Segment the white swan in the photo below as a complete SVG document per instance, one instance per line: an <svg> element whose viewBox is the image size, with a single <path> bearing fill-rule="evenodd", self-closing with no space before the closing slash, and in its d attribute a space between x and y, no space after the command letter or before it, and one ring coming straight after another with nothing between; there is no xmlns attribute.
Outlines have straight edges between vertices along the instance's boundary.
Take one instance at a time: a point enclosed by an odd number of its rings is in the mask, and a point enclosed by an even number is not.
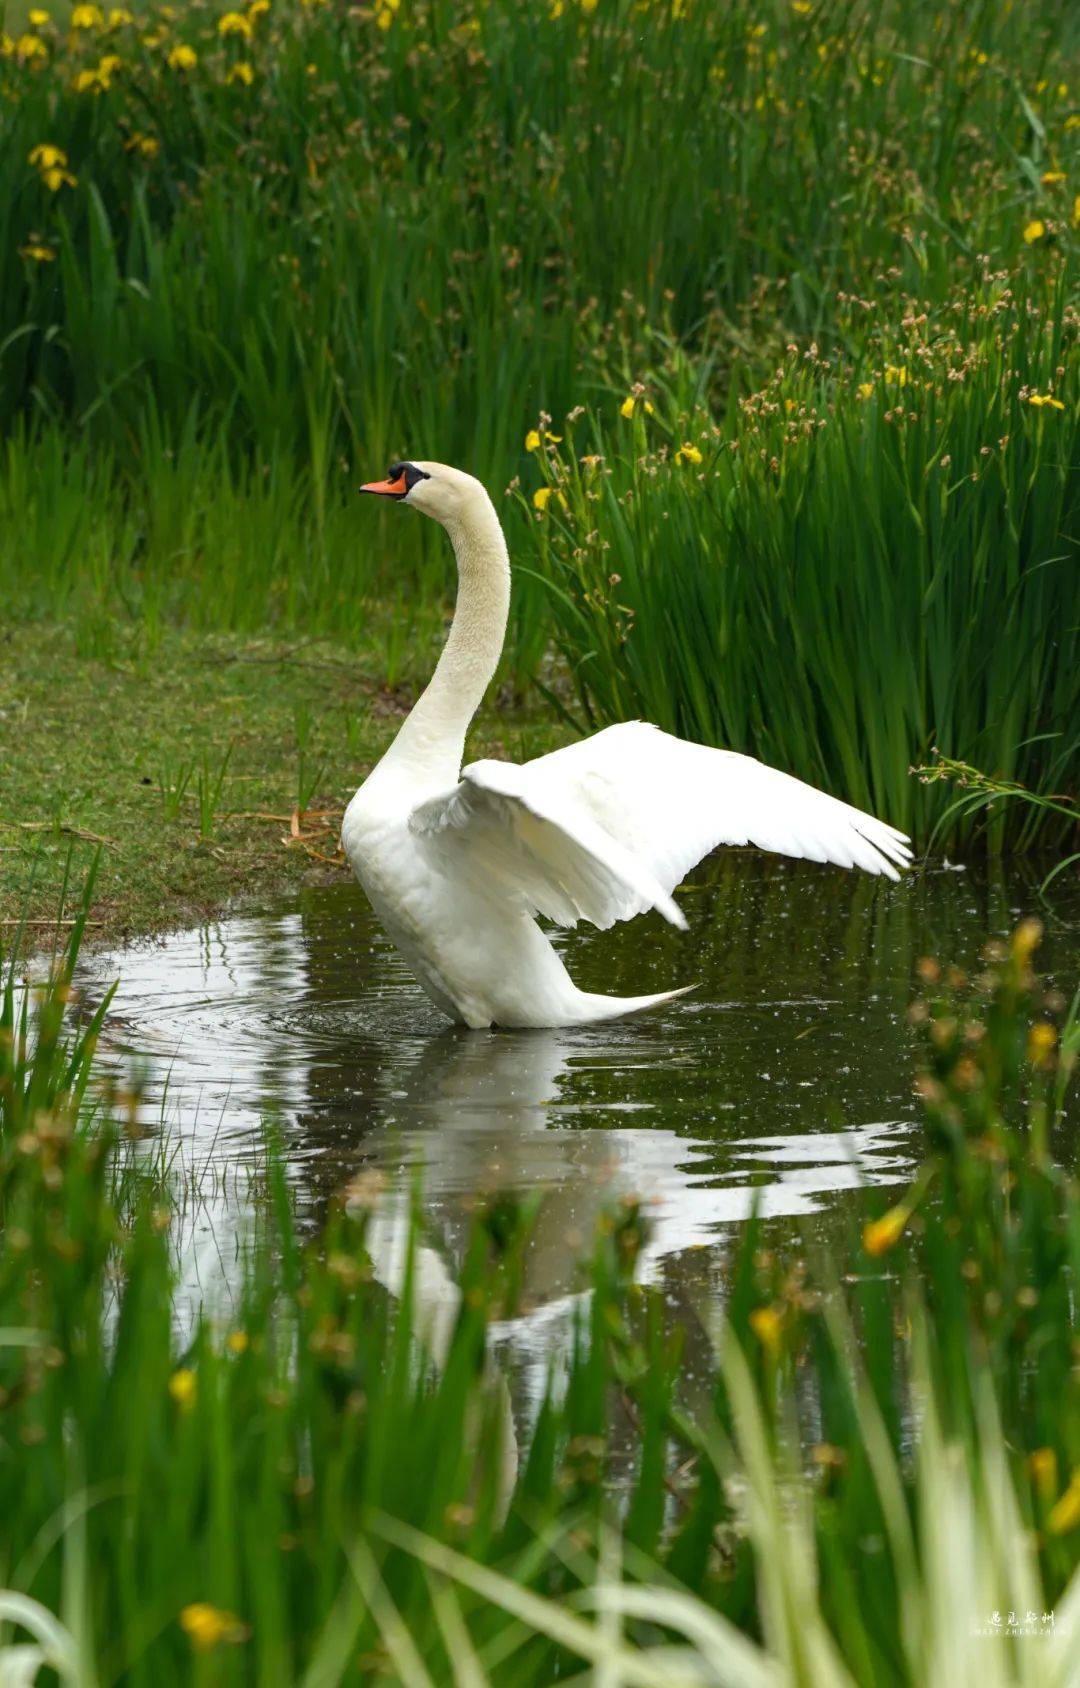
<svg viewBox="0 0 1080 1688"><path fill-rule="evenodd" d="M502 527L483 485L459 470L434 462L405 462L362 490L408 504L439 521L449 532L460 583L453 625L433 676L388 751L352 800L343 820L342 846L378 917L432 999L454 1020L475 1028L560 1026L606 1019L666 1003L681 991L622 998L582 992L574 985L536 916L570 927L582 918L603 929L653 907L679 929L687 924L671 893L691 867L720 844L743 844L892 877L910 858L903 833L746 756L685 742L641 722L621 724L521 766L488 759L461 769L466 732L500 660L509 607L510 567Z"/></svg>

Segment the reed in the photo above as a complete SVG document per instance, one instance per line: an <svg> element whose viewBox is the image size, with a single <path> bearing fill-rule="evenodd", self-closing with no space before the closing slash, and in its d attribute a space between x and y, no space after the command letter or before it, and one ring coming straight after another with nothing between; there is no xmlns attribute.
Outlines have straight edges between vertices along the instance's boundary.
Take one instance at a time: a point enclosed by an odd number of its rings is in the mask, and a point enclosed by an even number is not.
<svg viewBox="0 0 1080 1688"><path fill-rule="evenodd" d="M942 785L909 777L934 751L1035 790L1071 791L1080 783L1080 671L1078 351L1075 313L1062 290L1043 300L988 270L940 309L913 298L902 321L879 320L859 354L789 351L763 386L739 399L734 417L718 417L701 399L698 365L667 352L622 401L557 425L563 441L538 445L526 489L541 506L531 525L533 568L547 581L557 633L587 719L599 723L641 715L685 736L754 754L900 824L920 841L953 846L971 838L976 811L950 802ZM1070 834L1070 816L1049 807L998 807L988 829L991 845L1057 843Z"/></svg>
<svg viewBox="0 0 1080 1688"><path fill-rule="evenodd" d="M596 343L633 342L640 321L712 346L719 366L765 366L785 337L839 336L839 296L885 289L943 298L975 254L1046 270L1072 249L1076 20L1046 0L1028 7L824 0L812 7L625 3L419 3L366 10L297 4L241 10L230 34L211 6L89 12L2 40L0 338L5 357L0 419L59 417L130 460L157 434L174 450L194 425L226 434L231 452L298 455L326 474L343 451L380 464L401 447L464 462L497 481L509 472L527 416L582 399L583 357Z"/></svg>
<svg viewBox="0 0 1080 1688"><path fill-rule="evenodd" d="M916 776L927 783L946 781L960 788L960 793L946 811L943 820L947 823L951 812L974 818L990 817L1004 804L1024 805L1030 811L1054 814L1075 826L1080 825L1080 810L1070 797L1030 791L1024 786L987 775L965 763L944 757L936 750L931 764L913 770ZM1043 893L1060 874L1067 873L1080 859L1080 853L1073 853L1058 861L1045 876L1041 888Z"/></svg>

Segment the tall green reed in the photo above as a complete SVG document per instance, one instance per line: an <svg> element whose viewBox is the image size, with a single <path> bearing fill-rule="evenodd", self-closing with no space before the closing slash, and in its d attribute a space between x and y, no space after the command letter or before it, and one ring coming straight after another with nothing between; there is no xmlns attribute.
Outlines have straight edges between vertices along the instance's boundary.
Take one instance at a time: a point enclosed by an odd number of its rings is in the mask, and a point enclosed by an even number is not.
<svg viewBox="0 0 1080 1688"><path fill-rule="evenodd" d="M0 123L0 333L4 374L0 418L59 418L127 456L152 416L175 447L196 412L238 452L381 461L402 450L460 460L499 483L511 473L527 416L585 397L584 354L646 320L693 340L710 330L727 366L770 358L785 334L840 336L837 291L889 286L942 299L974 253L1015 263L1032 220L1045 228L1029 257L1038 268L1072 245L1068 173L1079 146L1069 95L1077 27L1047 2L1021 8L835 0L805 12L748 4L536 6L515 0L474 8L440 0L391 15L288 6L254 22L246 44L220 40L210 11L47 37L44 56L7 51ZM43 141L64 149L75 184L51 189L29 155ZM74 92L73 82L107 55L119 61L96 91ZM167 62L182 37L199 55L186 73ZM252 85L227 80L239 56L253 67Z"/></svg>
<svg viewBox="0 0 1080 1688"><path fill-rule="evenodd" d="M568 418L566 443L541 446L529 484L546 504L530 526L536 569L547 581L558 639L590 722L643 716L686 736L752 753L887 817L925 841L936 818L946 845L968 836L973 815L949 808L940 788L909 777L933 749L1037 789L1070 790L1080 771L1080 588L1076 322L1062 285L1047 302L1024 291L1017 279L989 272L938 312L912 298L901 321L880 313L857 358L790 349L768 382L716 415L703 401L693 362L665 353L619 414L616 394L603 412ZM1001 812L990 841L1056 841L1064 828L1045 810Z"/></svg>
<svg viewBox="0 0 1080 1688"><path fill-rule="evenodd" d="M20 1134L34 1132L42 1120L54 1120L61 1135L73 1129L90 1100L87 1096L98 1035L113 993L107 991L90 1019L73 1034L69 1025L73 975L89 913L95 869L85 886L62 951L54 954L45 981L40 987L21 981L16 968L24 934L21 929L12 934L6 958L0 949L0 1156L17 1144ZM66 910L71 862L70 855L60 890L57 933L61 932ZM0 1184L0 1221L3 1216L2 1188Z"/></svg>

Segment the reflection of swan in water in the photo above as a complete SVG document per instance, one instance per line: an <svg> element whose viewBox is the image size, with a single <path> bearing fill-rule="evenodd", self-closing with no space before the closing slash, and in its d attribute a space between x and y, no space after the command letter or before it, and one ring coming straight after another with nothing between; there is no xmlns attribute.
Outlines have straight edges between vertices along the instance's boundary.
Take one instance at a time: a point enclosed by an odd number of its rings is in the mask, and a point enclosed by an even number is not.
<svg viewBox="0 0 1080 1688"><path fill-rule="evenodd" d="M413 1241L411 1269L412 1295L411 1326L423 1351L439 1371L443 1368L461 1303L461 1291L441 1255L418 1237ZM365 1230L365 1242L376 1279L400 1302L408 1279L412 1206L408 1193L399 1188L374 1206ZM518 1440L509 1383L503 1370L489 1363L488 1382L490 1397L497 1405L500 1467L498 1512L505 1513L516 1481L519 1461Z"/></svg>
<svg viewBox="0 0 1080 1688"><path fill-rule="evenodd" d="M600 1213L620 1198L641 1197L650 1220L649 1237L635 1267L637 1281L657 1283L683 1329L686 1378L705 1381L713 1374L721 1290L709 1253L748 1215L755 1197L763 1217L814 1213L822 1193L868 1181L896 1182L908 1171L901 1128L884 1124L818 1134L781 1135L741 1141L733 1152L739 1167L717 1168L718 1145L653 1125L586 1129L558 1125L561 1092L574 1067L611 1052L607 1040L573 1031L446 1034L430 1040L406 1072L393 1071L394 1122L366 1141L367 1161L395 1171L369 1222L366 1241L376 1279L397 1299L404 1293L411 1210L409 1164L420 1165L426 1229L414 1247L412 1322L437 1367L445 1355L461 1301L456 1275L479 1196L512 1190L544 1192L525 1259L522 1311L490 1332L503 1361L490 1375L500 1418L501 1497L507 1504L517 1475L519 1437L514 1408L529 1421L554 1377L565 1374L577 1318L584 1309L581 1266L591 1249ZM756 1190L745 1181L753 1170L761 1177Z"/></svg>
<svg viewBox="0 0 1080 1688"><path fill-rule="evenodd" d="M393 1113L365 1143L365 1160L394 1173L371 1230L370 1245L377 1277L396 1294L400 1289L409 1214L409 1166L420 1166L428 1236L417 1262L417 1313L436 1352L444 1344L456 1313L455 1263L462 1257L476 1203L486 1192L542 1190L543 1197L525 1262L524 1312L497 1332L527 1365L543 1370L569 1343L581 1281L581 1262L592 1246L600 1213L620 1199L639 1198L649 1219L649 1238L636 1266L639 1282L662 1282L667 1296L699 1313L702 1293L716 1300L715 1275L703 1284L700 1250L723 1243L725 1230L747 1219L755 1198L763 1218L818 1212L823 1194L863 1182L898 1182L909 1166L901 1129L880 1123L833 1132L767 1136L727 1146L653 1124L586 1129L559 1125L563 1091L572 1072L611 1053L608 1038L593 1032L553 1030L518 1033L447 1033L428 1041L410 1067L393 1071ZM639 1058L663 1058L639 1038L634 1049ZM602 1103L604 1118L616 1110Z"/></svg>

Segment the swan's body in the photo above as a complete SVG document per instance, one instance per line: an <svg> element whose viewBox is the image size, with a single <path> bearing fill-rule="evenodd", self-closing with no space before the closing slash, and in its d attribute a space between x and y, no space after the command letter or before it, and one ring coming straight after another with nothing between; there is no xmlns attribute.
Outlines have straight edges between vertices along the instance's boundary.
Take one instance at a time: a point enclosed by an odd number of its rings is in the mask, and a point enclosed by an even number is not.
<svg viewBox="0 0 1080 1688"><path fill-rule="evenodd" d="M501 655L509 604L510 570L502 526L482 485L462 472L432 462L397 465L386 481L366 488L410 503L445 525L458 563L459 589L454 622L433 677L388 751L348 806L341 831L345 852L377 915L434 1002L452 1018L471 1027L579 1025L659 1005L681 992L620 998L579 991L535 917L539 914L563 926L584 918L601 929L654 907L679 928L687 924L671 894L691 867L720 844L743 844L894 877L910 857L902 833L750 757L687 743L642 722L619 725L521 766L487 759L461 770L465 736Z"/></svg>

